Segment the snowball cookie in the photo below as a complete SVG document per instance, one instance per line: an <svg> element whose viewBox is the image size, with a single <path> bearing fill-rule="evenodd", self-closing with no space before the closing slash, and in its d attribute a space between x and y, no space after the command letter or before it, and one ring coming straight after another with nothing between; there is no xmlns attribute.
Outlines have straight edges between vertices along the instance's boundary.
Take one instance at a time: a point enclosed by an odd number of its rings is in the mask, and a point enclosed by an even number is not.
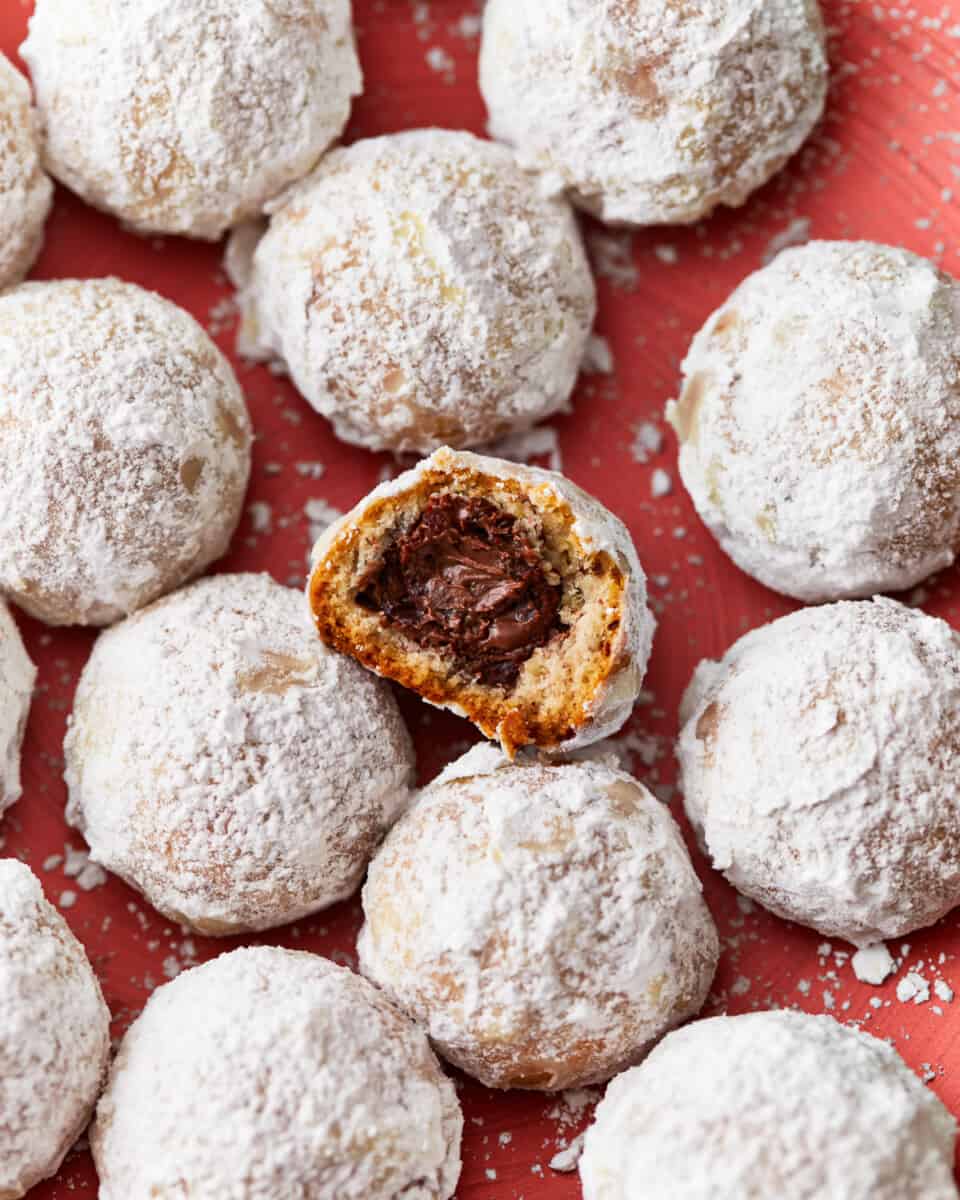
<svg viewBox="0 0 960 1200"><path fill-rule="evenodd" d="M260 213L268 199L309 172L347 123L352 97L360 93L362 80L354 45L349 0L81 0L38 0L21 53L30 68L44 129L47 168L88 203L112 213L137 232L185 235L215 240L229 227Z"/></svg>
<svg viewBox="0 0 960 1200"><path fill-rule="evenodd" d="M22 744L37 672L26 651L18 629L4 603L0 599L0 814L17 801L21 794L20 760Z"/></svg>
<svg viewBox="0 0 960 1200"><path fill-rule="evenodd" d="M955 782L960 769L960 638L946 623L887 599L804 609L745 635L718 662L701 662L683 699L678 750L687 813L715 867L738 889L781 916L862 946L930 925L960 903L960 805Z"/></svg>
<svg viewBox="0 0 960 1200"><path fill-rule="evenodd" d="M26 865L12 859L0 859L0 1198L18 1200L39 1181L54 1174L90 1119L105 1074L110 1050L110 1016L85 951L58 912L44 898L39 882Z"/></svg>
<svg viewBox="0 0 960 1200"><path fill-rule="evenodd" d="M241 354L281 360L308 402L331 421L340 439L376 450L428 452L441 445L474 446L527 427L564 407L574 386L595 314L595 288L572 211L563 199L544 197L507 149L460 132L426 129L362 141L327 155L314 174L284 199L250 260L250 234L243 231L229 258L233 279L241 285Z"/></svg>
<svg viewBox="0 0 960 1200"><path fill-rule="evenodd" d="M170 596L101 635L82 674L65 743L68 820L86 836L93 858L137 888L165 915L204 934L219 935L267 928L300 918L348 896L357 887L371 853L407 798L414 757L410 740L389 689L351 661L327 650L312 635L299 591L282 587L265 575L222 575L203 580Z"/></svg>
<svg viewBox="0 0 960 1200"><path fill-rule="evenodd" d="M511 754L524 745L565 750L595 742L617 731L629 717L643 680L656 622L646 605L646 581L628 530L600 503L559 474L444 448L400 476L379 486L319 538L307 593L322 640L373 670L418 692L425 700L463 715Z"/></svg>
<svg viewBox="0 0 960 1200"><path fill-rule="evenodd" d="M581 206L610 223L644 225L693 223L721 204L738 206L781 167L806 139L822 113L827 89L827 65L823 24L815 0L706 0L698 4L679 4L672 0L619 1L571 0L488 0L484 15L479 77L493 136L515 145L522 165L547 174Z"/></svg>
<svg viewBox="0 0 960 1200"><path fill-rule="evenodd" d="M0 54L0 290L19 282L30 269L42 246L45 223L52 203L53 187L40 162L35 116L30 100L30 90L26 81L4 55Z"/></svg>
<svg viewBox="0 0 960 1200"><path fill-rule="evenodd" d="M159 296L114 279L25 284L0 296L0 589L33 616L52 624L108 624L183 583L224 553L241 514L250 467L251 429L244 398L229 363L190 315Z"/></svg>
<svg viewBox="0 0 960 1200"><path fill-rule="evenodd" d="M958 1193L952 1176L956 1123L938 1098L924 1087L889 1044L844 1026L829 1017L789 1011L770 1011L701 1020L669 1034L642 1064L612 1081L587 1133L580 1167L584 1200L740 1200L902 1200L956 1200Z"/></svg>
<svg viewBox="0 0 960 1200"><path fill-rule="evenodd" d="M960 285L928 262L903 250L866 243L815 242L781 253L769 266L747 278L695 337L684 364L684 387L679 401L667 409L680 441L680 473L702 518L728 554L746 572L776 590L808 602L858 597L907 588L952 562L960 536Z"/></svg>
<svg viewBox="0 0 960 1200"><path fill-rule="evenodd" d="M91 1133L92 1150L100 1178L100 1200L179 1200L188 1195L199 1200L275 1200L278 1196L310 1200L449 1200L460 1173L461 1114L452 1083L443 1075L424 1035L360 977L315 955L269 947L236 950L190 970L156 990L122 1042Z"/></svg>
<svg viewBox="0 0 960 1200"><path fill-rule="evenodd" d="M509 762L498 748L481 743L448 768L399 821L372 862L363 894L365 922L358 943L361 970L429 1034L439 1053L489 1087L553 1090L600 1082L639 1060L663 1032L700 1011L718 963L718 937L678 828L666 808L629 775L603 761Z"/></svg>

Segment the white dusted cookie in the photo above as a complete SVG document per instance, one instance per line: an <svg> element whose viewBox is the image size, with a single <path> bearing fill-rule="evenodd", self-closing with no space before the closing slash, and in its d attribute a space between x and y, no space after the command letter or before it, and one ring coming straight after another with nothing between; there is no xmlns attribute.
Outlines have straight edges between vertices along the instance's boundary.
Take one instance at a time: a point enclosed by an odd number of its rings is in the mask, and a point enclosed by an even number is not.
<svg viewBox="0 0 960 1200"><path fill-rule="evenodd" d="M0 859L0 1197L17 1200L38 1182L54 1174L90 1119L106 1071L110 1048L110 1016L86 953L58 912L44 898L39 882L27 866L13 859Z"/></svg>
<svg viewBox="0 0 960 1200"><path fill-rule="evenodd" d="M108 624L195 576L225 551L240 516L250 468L251 429L243 394L225 357L190 314L155 294L113 278L23 284L0 295L0 590L32 615L51 624Z"/></svg>
<svg viewBox="0 0 960 1200"><path fill-rule="evenodd" d="M241 230L227 260L241 291L241 353L281 361L308 402L331 421L339 438L373 449L427 453L441 445L474 446L529 427L567 404L579 370L595 314L594 285L573 213L566 201L545 197L507 149L459 131L423 129L360 141L329 153L309 178L273 207L270 223L259 244Z"/></svg>
<svg viewBox="0 0 960 1200"><path fill-rule="evenodd" d="M318 956L270 947L236 950L190 970L156 990L122 1042L90 1136L103 1200L178 1200L187 1194L200 1200L277 1200L280 1196L316 1200L450 1200L460 1172L461 1112L452 1083L443 1075L424 1035L362 978Z"/></svg>
<svg viewBox="0 0 960 1200"><path fill-rule="evenodd" d="M930 262L901 249L863 242L819 241L781 252L771 264L747 278L695 336L683 365L684 382L680 399L667 410L680 442L679 472L703 520L737 565L765 585L807 602L858 597L908 588L953 561L960 536L960 285Z"/></svg>
<svg viewBox="0 0 960 1200"><path fill-rule="evenodd" d="M705 0L695 5L670 0L599 2L592 0L490 0L485 7L479 77L493 136L514 145L521 163L569 191L574 201L607 223L647 225L690 223L708 215L718 204L737 206L773 175L804 142L822 113L827 89L827 64L823 24L816 0Z"/></svg>
<svg viewBox="0 0 960 1200"><path fill-rule="evenodd" d="M554 1090L600 1082L641 1059L657 1037L700 1010L712 981L719 951L717 934L679 830L666 807L629 775L604 760L508 761L498 748L481 743L445 770L398 822L372 862L363 893L365 921L357 944L361 970L426 1031L442 1056L491 1087Z"/></svg>
<svg viewBox="0 0 960 1200"><path fill-rule="evenodd" d="M749 1200L958 1200L953 1168L956 1123L938 1098L922 1084L888 1043L843 1026L831 1017L788 1011L769 1011L698 1021L669 1034L644 1062L612 1082L586 1135L580 1170L585 1200Z"/></svg>
<svg viewBox="0 0 960 1200"><path fill-rule="evenodd" d="M354 44L349 0L67 0L38 0L21 53L30 68L43 127L46 165L53 175L88 202L113 214L139 233L184 234L216 241L227 228L258 215L273 196L308 172L343 129L362 81Z"/></svg>
<svg viewBox="0 0 960 1200"><path fill-rule="evenodd" d="M955 783L960 766L960 636L944 622L885 598L804 609L744 635L719 661L700 663L683 700L678 755L687 814L712 862L738 890L784 917L862 946L930 925L960 903L960 804Z"/></svg>
<svg viewBox="0 0 960 1200"><path fill-rule="evenodd" d="M558 473L443 448L408 471L378 487L324 533L316 545L308 595L319 634L326 643L416 692L429 702L466 716L488 737L498 739L509 754L526 745L564 752L616 733L629 716L640 689L656 623L646 603L646 579L627 528L598 501Z"/></svg>
<svg viewBox="0 0 960 1200"><path fill-rule="evenodd" d="M21 749L37 671L27 653L18 629L6 605L0 599L0 815L21 796Z"/></svg>
<svg viewBox="0 0 960 1200"><path fill-rule="evenodd" d="M323 908L353 893L378 842L407 799L414 761L410 739L389 688L349 660L328 650L313 636L300 592L277 584L266 575L217 575L174 593L101 635L81 676L64 748L69 821L84 833L94 859L136 887L164 914L208 935L270 928Z"/></svg>
<svg viewBox="0 0 960 1200"><path fill-rule="evenodd" d="M0 290L19 282L30 269L42 246L45 224L52 203L53 187L41 164L35 113L31 105L30 90L26 80L4 55L0 54L0 206Z"/></svg>

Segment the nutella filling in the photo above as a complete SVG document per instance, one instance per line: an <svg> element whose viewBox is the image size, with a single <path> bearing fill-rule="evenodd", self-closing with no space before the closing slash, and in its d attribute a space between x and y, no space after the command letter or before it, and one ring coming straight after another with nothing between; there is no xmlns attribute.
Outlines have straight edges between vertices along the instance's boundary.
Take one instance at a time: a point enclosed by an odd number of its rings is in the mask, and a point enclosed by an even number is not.
<svg viewBox="0 0 960 1200"><path fill-rule="evenodd" d="M356 599L361 606L378 612L420 646L443 650L453 657L459 670L487 685L505 687L513 685L525 660L562 628L559 617L562 586L548 582L543 561L517 525L516 519L484 499L446 494L434 495L411 528L395 539L386 549L380 562L362 579Z"/></svg>

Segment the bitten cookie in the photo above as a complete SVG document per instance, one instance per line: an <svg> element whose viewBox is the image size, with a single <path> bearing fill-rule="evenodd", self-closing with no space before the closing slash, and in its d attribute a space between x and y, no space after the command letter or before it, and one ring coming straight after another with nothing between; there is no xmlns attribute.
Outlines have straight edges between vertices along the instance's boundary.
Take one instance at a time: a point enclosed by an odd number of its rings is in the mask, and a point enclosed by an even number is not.
<svg viewBox="0 0 960 1200"><path fill-rule="evenodd" d="M371 854L408 796L413 766L413 747L388 687L351 661L326 649L312 634L301 594L262 575L219 575L179 591L101 635L82 674L64 748L69 795L68 818L87 837L92 858L137 887L162 913L203 933L219 935L266 928L302 917L350 895L359 883Z"/></svg>
<svg viewBox="0 0 960 1200"><path fill-rule="evenodd" d="M678 752L687 814L712 862L737 889L782 916L861 946L930 925L960 903L960 804L955 783L960 767L960 636L944 622L884 598L802 610L744 635L718 662L704 661L698 667L682 703Z"/></svg>
<svg viewBox="0 0 960 1200"><path fill-rule="evenodd" d="M656 624L646 604L646 581L627 529L602 505L559 474L444 448L397 478L378 487L319 539L307 592L320 638L373 670L412 689L431 703L463 714L510 753L525 745L564 750L596 741L618 730L629 716L641 685Z"/></svg>
<svg viewBox="0 0 960 1200"><path fill-rule="evenodd" d="M804 143L823 111L827 87L827 63L823 23L815 0L709 0L693 5L664 0L603 3L588 0L491 0L484 10L479 82L489 111L491 135L514 145L521 163L569 192L576 203L610 223L645 225L690 223L708 215L719 204L739 206Z"/></svg>
<svg viewBox="0 0 960 1200"><path fill-rule="evenodd" d="M270 947L237 950L184 973L155 991L121 1044L91 1132L91 1144L100 1179L100 1200L180 1200L185 1196L223 1200L400 1200L450 1200L460 1172L461 1112L452 1083L443 1075L424 1035L358 976L317 956Z"/></svg>
<svg viewBox="0 0 960 1200"><path fill-rule="evenodd" d="M137 232L186 235L216 241L227 228L260 214L268 200L306 174L343 130L362 81L354 44L349 0L120 0L38 0L21 53L30 68L43 127L45 162L52 174L88 202L111 213Z"/></svg>
<svg viewBox="0 0 960 1200"><path fill-rule="evenodd" d="M546 198L505 148L461 132L426 129L361 141L330 153L311 176L274 207L269 227L258 243L255 231L238 230L227 263L241 291L240 353L281 362L307 400L332 423L339 438L371 449L428 452L444 444L460 447L481 444L525 428L565 406L576 381L595 314L594 285L572 210L564 200Z"/></svg>
<svg viewBox="0 0 960 1200"><path fill-rule="evenodd" d="M251 429L244 398L229 363L191 316L162 297L115 279L23 284L0 295L0 590L32 615L51 624L108 624L190 579L225 552L241 513L250 467Z"/></svg>
<svg viewBox="0 0 960 1200"><path fill-rule="evenodd" d="M53 1175L90 1118L106 1072L110 1049L110 1016L85 951L58 912L44 898L39 882L26 866L11 858L0 860L0 1195L6 1200L18 1200L39 1181Z"/></svg>
<svg viewBox="0 0 960 1200"><path fill-rule="evenodd" d="M21 774L20 770L21 748L37 672L27 653L18 629L5 604L0 600L0 815L20 798L21 792Z"/></svg>
<svg viewBox="0 0 960 1200"><path fill-rule="evenodd" d="M46 220L52 204L53 187L41 164L36 119L27 82L6 57L0 54L0 189L0 290L19 282L30 269L42 246Z"/></svg>
<svg viewBox="0 0 960 1200"><path fill-rule="evenodd" d="M960 531L960 285L929 262L901 249L856 242L816 242L782 252L770 265L748 277L696 335L683 365L684 381L680 399L667 410L680 442L679 471L702 519L735 563L763 584L807 602L860 597L908 588L954 561Z"/></svg>
<svg viewBox="0 0 960 1200"><path fill-rule="evenodd" d="M491 1087L554 1090L600 1082L639 1060L663 1032L697 1013L705 1000L718 960L718 937L680 833L666 807L629 775L603 761L509 762L496 747L481 743L445 770L399 821L372 862L363 894L365 922L357 944L361 970L426 1031L442 1056Z"/></svg>
<svg viewBox="0 0 960 1200"><path fill-rule="evenodd" d="M699 1021L669 1034L642 1064L614 1080L597 1110L594 1124L588 1130L580 1163L584 1200L811 1200L907 1200L958 1200L953 1170L956 1123L938 1098L921 1084L889 1044L839 1024L832 1017L773 1011Z"/></svg>

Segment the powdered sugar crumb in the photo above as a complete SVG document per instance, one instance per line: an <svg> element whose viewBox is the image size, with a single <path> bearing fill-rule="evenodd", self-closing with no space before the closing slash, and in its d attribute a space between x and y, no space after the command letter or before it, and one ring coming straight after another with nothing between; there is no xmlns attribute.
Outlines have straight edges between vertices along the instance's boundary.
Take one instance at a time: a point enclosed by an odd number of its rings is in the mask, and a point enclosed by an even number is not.
<svg viewBox="0 0 960 1200"><path fill-rule="evenodd" d="M894 960L885 944L881 942L858 950L852 957L851 964L856 978L862 982L879 986L891 974L897 969Z"/></svg>

